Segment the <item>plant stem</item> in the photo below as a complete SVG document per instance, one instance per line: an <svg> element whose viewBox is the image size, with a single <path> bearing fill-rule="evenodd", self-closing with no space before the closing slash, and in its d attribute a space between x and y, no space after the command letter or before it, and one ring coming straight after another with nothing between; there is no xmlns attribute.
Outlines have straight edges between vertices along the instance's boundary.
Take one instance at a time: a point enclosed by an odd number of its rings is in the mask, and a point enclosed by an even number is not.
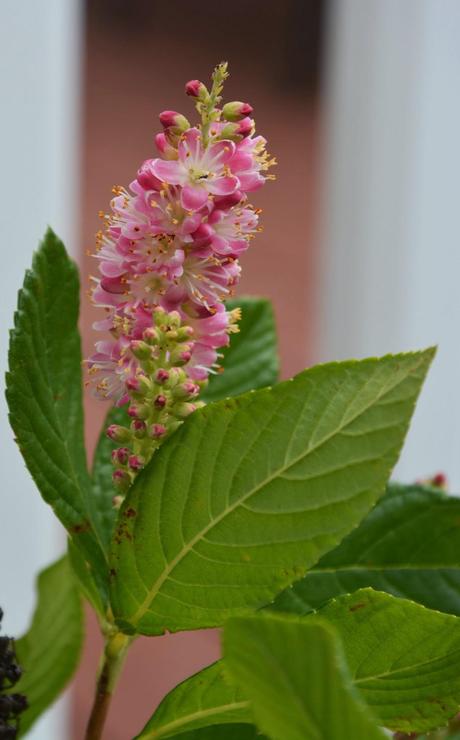
<svg viewBox="0 0 460 740"><path fill-rule="evenodd" d="M92 709L86 731L85 740L100 740L107 716L113 692L132 638L117 632L107 640L102 658L102 662L98 678L95 696Z"/></svg>

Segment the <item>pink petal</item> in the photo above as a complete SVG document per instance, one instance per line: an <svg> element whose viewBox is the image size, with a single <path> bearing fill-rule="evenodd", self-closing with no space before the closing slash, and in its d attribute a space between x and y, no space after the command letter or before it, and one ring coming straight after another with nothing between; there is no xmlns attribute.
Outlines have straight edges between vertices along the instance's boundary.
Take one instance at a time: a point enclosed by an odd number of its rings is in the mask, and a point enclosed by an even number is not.
<svg viewBox="0 0 460 740"><path fill-rule="evenodd" d="M225 164L234 156L236 147L232 141L228 140L222 140L210 146L208 150L208 157L212 160L217 160L221 166L222 165Z"/></svg>
<svg viewBox="0 0 460 740"><path fill-rule="evenodd" d="M112 278L110 277L101 279L101 286L104 291L109 293L116 294L121 294L125 292L126 288L120 279L120 275Z"/></svg>
<svg viewBox="0 0 460 740"><path fill-rule="evenodd" d="M228 195L232 193L240 187L239 179L233 176L224 176L213 179L206 181L206 186L209 191L213 194L220 195Z"/></svg>
<svg viewBox="0 0 460 740"><path fill-rule="evenodd" d="M181 138L178 149L179 159L182 163L189 159L189 154L194 160L200 157L202 153L201 134L197 128L191 128L186 131Z"/></svg>
<svg viewBox="0 0 460 740"><path fill-rule="evenodd" d="M155 177L159 178L161 181L176 185L184 184L188 178L183 166L180 162L170 160L154 159L151 165L151 171Z"/></svg>
<svg viewBox="0 0 460 740"><path fill-rule="evenodd" d="M230 254L233 250L230 248L228 240L218 235L214 235L212 239L212 244L213 250L219 254L223 255Z"/></svg>
<svg viewBox="0 0 460 740"><path fill-rule="evenodd" d="M204 206L208 199L208 193L206 189L200 186L193 186L189 185L184 187L181 193L181 203L184 209L194 211L198 210Z"/></svg>
<svg viewBox="0 0 460 740"><path fill-rule="evenodd" d="M240 173L238 172L249 170L253 168L254 161L252 155L246 151L237 150L230 163L229 164L230 168L235 172Z"/></svg>
<svg viewBox="0 0 460 740"><path fill-rule="evenodd" d="M243 252L248 249L249 244L246 239L231 239L227 242L230 248L230 252L236 257L237 257Z"/></svg>
<svg viewBox="0 0 460 740"><path fill-rule="evenodd" d="M247 173L248 174L239 173L238 178L240 185L241 189L246 192L254 191L258 189L263 186L265 182L265 178L257 172Z"/></svg>
<svg viewBox="0 0 460 740"><path fill-rule="evenodd" d="M104 277L113 278L119 277L125 273L126 269L122 266L121 262L119 263L112 261L101 261L99 268L101 273Z"/></svg>
<svg viewBox="0 0 460 740"><path fill-rule="evenodd" d="M202 217L199 213L195 213L189 216L186 216L182 224L182 233L187 235L193 233L199 226L201 222Z"/></svg>

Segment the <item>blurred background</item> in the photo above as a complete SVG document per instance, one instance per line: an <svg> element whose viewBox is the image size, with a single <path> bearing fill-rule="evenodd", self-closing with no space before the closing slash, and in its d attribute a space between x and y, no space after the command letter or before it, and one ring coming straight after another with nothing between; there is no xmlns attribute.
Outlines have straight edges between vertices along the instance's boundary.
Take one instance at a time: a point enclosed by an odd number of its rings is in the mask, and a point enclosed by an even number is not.
<svg viewBox="0 0 460 740"><path fill-rule="evenodd" d="M458 211L460 104L458 73L460 66L460 3L456 0L262 0L199 4L156 0L3 0L0 33L0 84L4 109L0 121L1 183L0 235L3 255L0 347L2 370L6 367L7 336L22 275L48 222L59 233L82 268L82 330L85 354L91 353L93 317L86 296L95 233L99 226L98 211L107 209L113 184L129 184L142 160L154 156L153 136L158 130L157 113L166 108L192 115L192 103L182 92L188 78L208 79L214 65L228 59L231 73L224 97L252 103L257 124L278 160L277 178L253 198L262 209L264 230L244 257L240 292L269 296L275 305L284 378L314 362L378 354L439 344L439 352L395 476L408 481L445 471L454 490L460 490L460 395L457 378L460 356L457 327L460 313ZM18 636L26 629L33 606L35 573L64 549L64 536L37 495L12 440L2 400L0 453L4 480L0 538L0 602L5 610L4 630ZM126 740L135 734L171 686L219 656L218 635L212 631L136 641L106 728L108 740ZM35 740L81 739L89 708L100 647L93 619L88 614L88 638L82 666L67 696L29 734ZM88 455L91 455L106 407L86 398Z"/></svg>

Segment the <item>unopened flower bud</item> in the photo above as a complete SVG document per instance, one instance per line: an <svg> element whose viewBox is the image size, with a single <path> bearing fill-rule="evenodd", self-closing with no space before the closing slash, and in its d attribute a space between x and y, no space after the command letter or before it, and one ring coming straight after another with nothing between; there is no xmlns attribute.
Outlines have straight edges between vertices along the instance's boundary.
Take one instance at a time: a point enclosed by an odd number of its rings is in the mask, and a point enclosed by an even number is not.
<svg viewBox="0 0 460 740"><path fill-rule="evenodd" d="M150 414L150 410L147 404L134 403L129 406L127 412L130 417L134 419L147 419Z"/></svg>
<svg viewBox="0 0 460 740"><path fill-rule="evenodd" d="M189 400L197 396L200 391L200 387L191 380L188 380L176 386L173 390L173 398L180 398Z"/></svg>
<svg viewBox="0 0 460 740"><path fill-rule="evenodd" d="M155 379L156 383L161 384L165 383L169 378L170 377L170 373L166 370L162 368L158 369L155 375Z"/></svg>
<svg viewBox="0 0 460 740"><path fill-rule="evenodd" d="M120 509L122 504L124 500L124 496L120 495L115 495L112 499L112 504L114 509L116 510ZM114 476L112 476L113 480L114 484L115 483Z"/></svg>
<svg viewBox="0 0 460 740"><path fill-rule="evenodd" d="M155 439L159 439L163 437L167 432L167 430L165 426L161 424L153 424L151 428L149 433L150 437L154 438Z"/></svg>
<svg viewBox="0 0 460 740"><path fill-rule="evenodd" d="M174 387L179 383L183 382L187 379L187 375L181 368L177 367L172 367L169 372L169 379L165 382L165 386L170 389Z"/></svg>
<svg viewBox="0 0 460 740"><path fill-rule="evenodd" d="M113 450L112 455L112 460L113 464L118 465L126 465L130 452L130 451L127 447L124 447Z"/></svg>
<svg viewBox="0 0 460 740"><path fill-rule="evenodd" d="M245 195L241 190L237 190L233 193L225 196L219 197L214 198L214 205L216 209L226 210L240 203L245 200Z"/></svg>
<svg viewBox="0 0 460 740"><path fill-rule="evenodd" d="M185 90L186 94L192 97L203 99L207 96L207 89L205 85L201 81L194 79L196 80L191 80L187 82L185 86Z"/></svg>
<svg viewBox="0 0 460 740"><path fill-rule="evenodd" d="M255 125L254 120L248 117L246 117L237 123L237 134L241 136L246 137L250 135L254 130Z"/></svg>
<svg viewBox="0 0 460 740"><path fill-rule="evenodd" d="M196 410L197 406L193 403L188 402L184 402L176 405L173 407L172 412L175 417L180 419L184 419L188 417L192 413Z"/></svg>
<svg viewBox="0 0 460 740"><path fill-rule="evenodd" d="M145 329L142 336L145 342L151 346L156 344L160 339L160 335L157 328L150 326Z"/></svg>
<svg viewBox="0 0 460 740"><path fill-rule="evenodd" d="M160 113L159 117L160 121L164 128L172 127L176 128L181 132L185 131L190 128L190 124L186 117L180 113L175 111L167 110Z"/></svg>
<svg viewBox="0 0 460 740"><path fill-rule="evenodd" d="M145 437L147 429L147 427L144 421L140 419L134 419L131 424L131 428L134 434L137 439L141 439Z"/></svg>
<svg viewBox="0 0 460 740"><path fill-rule="evenodd" d="M139 374L136 378L137 383L136 394L141 397L145 396L151 391L152 387L152 383L150 379L143 374Z"/></svg>
<svg viewBox="0 0 460 740"><path fill-rule="evenodd" d="M167 399L165 395L161 394L160 394L155 398L154 403L155 407L161 409L165 407L167 403Z"/></svg>
<svg viewBox="0 0 460 740"><path fill-rule="evenodd" d="M189 340L194 335L194 331L192 327L190 326L183 326L178 329L177 334L177 338L178 342L183 342Z"/></svg>
<svg viewBox="0 0 460 740"><path fill-rule="evenodd" d="M125 384L128 391L132 391L136 392L138 391L140 386L139 382L137 378L133 377L134 378L129 378L127 379Z"/></svg>
<svg viewBox="0 0 460 740"><path fill-rule="evenodd" d="M153 174L151 170L151 160L145 161L137 172L137 180L141 187L147 190L155 190L159 191L161 189L162 185L161 181L157 178Z"/></svg>
<svg viewBox="0 0 460 740"><path fill-rule="evenodd" d="M116 442L125 443L131 441L132 437L130 430L125 427L113 424L108 427L106 431L106 435L111 439Z"/></svg>
<svg viewBox="0 0 460 740"><path fill-rule="evenodd" d="M182 319L180 313L177 311L173 310L168 313L167 318L167 324L172 327L177 328L179 328L181 324Z"/></svg>
<svg viewBox="0 0 460 740"><path fill-rule="evenodd" d="M183 365L190 361L192 354L192 345L185 343L183 343L171 351L171 361L176 365Z"/></svg>
<svg viewBox="0 0 460 740"><path fill-rule="evenodd" d="M128 462L130 467L133 471L137 471L141 469L145 465L145 461L143 457L138 455L131 455Z"/></svg>
<svg viewBox="0 0 460 740"><path fill-rule="evenodd" d="M447 478L445 474L441 472L439 473L438 473L433 477L431 482L434 487L437 487L445 489L447 488Z"/></svg>
<svg viewBox="0 0 460 740"><path fill-rule="evenodd" d="M253 110L252 106L250 104L239 101L233 101L225 104L222 109L222 114L225 120L230 121L239 121L243 118L252 114Z"/></svg>
<svg viewBox="0 0 460 740"><path fill-rule="evenodd" d="M155 143L157 148L159 152L164 158L168 160L172 160L177 159L178 154L177 151L171 144L164 132L156 134L155 139ZM154 189L160 189L159 187Z"/></svg>
<svg viewBox="0 0 460 740"><path fill-rule="evenodd" d="M204 246L210 243L211 239L214 234L213 228L208 224L202 222L198 227L196 231L192 234L195 246L199 245L200 246Z"/></svg>
<svg viewBox="0 0 460 740"><path fill-rule="evenodd" d="M153 318L157 327L160 327L166 323L167 323L168 314L165 310L158 306L156 306L153 311Z"/></svg>
<svg viewBox="0 0 460 740"><path fill-rule="evenodd" d="M119 469L114 471L112 477L113 483L120 492L125 493L131 485L131 477L127 471ZM114 501L114 505L116 506L116 502Z"/></svg>
<svg viewBox="0 0 460 740"><path fill-rule="evenodd" d="M141 360L151 359L151 349L149 345L145 342L141 340L132 340L130 344L130 348L135 357Z"/></svg>

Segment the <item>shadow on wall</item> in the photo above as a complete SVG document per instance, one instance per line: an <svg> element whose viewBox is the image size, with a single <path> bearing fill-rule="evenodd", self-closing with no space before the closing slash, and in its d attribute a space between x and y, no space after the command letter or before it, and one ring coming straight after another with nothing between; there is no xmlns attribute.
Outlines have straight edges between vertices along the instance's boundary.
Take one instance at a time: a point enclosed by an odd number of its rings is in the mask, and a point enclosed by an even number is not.
<svg viewBox="0 0 460 740"><path fill-rule="evenodd" d="M321 0L256 1L192 5L175 0L164 3L146 0L90 0L87 11L82 228L83 276L94 271L94 260L86 253L94 250L94 235L100 226L98 211L108 209L112 184L129 184L142 160L156 155L152 138L159 129L157 114L164 109L180 110L191 119L194 106L183 92L185 82L192 77L207 81L214 66L223 59L229 60L231 76L225 89L225 100L246 100L253 105L259 132L269 140L269 151L278 158L277 179L254 197L255 204L263 209L262 222L264 228L242 260L243 278L238 293L264 294L273 300L279 329L283 374L288 377L307 365L312 352L313 334L312 321L317 213L319 128L319 77L325 5ZM140 639L130 654L107 726L106 737L112 740L125 740L140 729L164 694L177 682L219 656L218 635L213 631L169 636L152 640ZM73 738L82 738L91 700L100 647L95 624L90 618L88 645L74 691ZM105 404L87 399L87 437L90 454L107 408ZM82 321L85 355L89 355L94 337L90 328L95 316L84 295Z"/></svg>

